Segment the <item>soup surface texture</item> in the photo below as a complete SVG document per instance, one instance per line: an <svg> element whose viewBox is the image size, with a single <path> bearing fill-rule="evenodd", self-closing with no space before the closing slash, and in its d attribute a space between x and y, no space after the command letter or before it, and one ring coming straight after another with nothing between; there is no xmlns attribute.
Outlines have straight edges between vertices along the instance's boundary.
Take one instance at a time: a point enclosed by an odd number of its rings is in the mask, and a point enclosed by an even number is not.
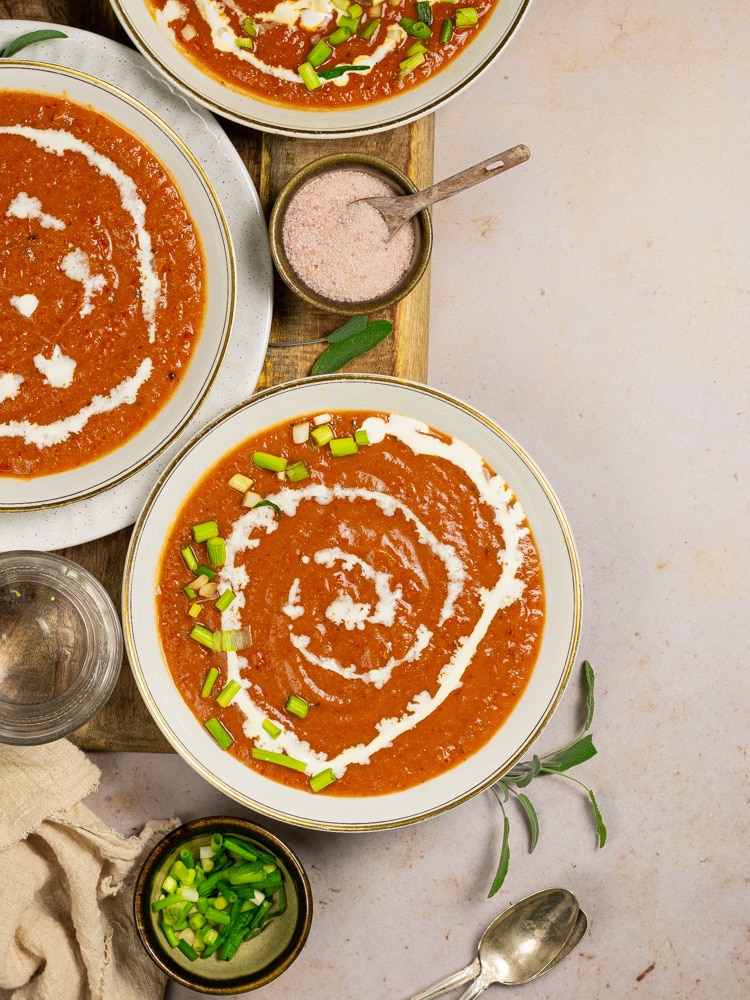
<svg viewBox="0 0 750 1000"><path fill-rule="evenodd" d="M189 362L202 327L205 303L203 254L200 239L175 183L155 156L133 135L96 110L53 95L8 90L0 93L0 265L3 293L0 297L0 476L31 477L67 471L102 457L136 435L159 411L175 391Z"/></svg>
<svg viewBox="0 0 750 1000"><path fill-rule="evenodd" d="M451 61L475 36L498 0L470 0L454 2L399 0L372 4L330 0L148 0L158 25L189 60L221 82L260 101L323 110L357 106L387 98L421 82Z"/></svg>
<svg viewBox="0 0 750 1000"><path fill-rule="evenodd" d="M510 489L469 446L402 415L343 411L278 426L234 449L207 472L180 508L163 547L156 601L163 653L177 687L193 712L243 762L280 782L351 797L387 793L417 785L460 763L488 742L516 705L536 662L545 619L541 563L524 513ZM188 560L212 567L207 552L220 551L206 590L203 569L187 570L184 546L189 545ZM292 442L309 419L313 434L334 435L333 443ZM284 477L256 465L268 455L288 461ZM197 523L224 542L196 543L192 531ZM209 691L205 681L212 668L219 673Z"/></svg>

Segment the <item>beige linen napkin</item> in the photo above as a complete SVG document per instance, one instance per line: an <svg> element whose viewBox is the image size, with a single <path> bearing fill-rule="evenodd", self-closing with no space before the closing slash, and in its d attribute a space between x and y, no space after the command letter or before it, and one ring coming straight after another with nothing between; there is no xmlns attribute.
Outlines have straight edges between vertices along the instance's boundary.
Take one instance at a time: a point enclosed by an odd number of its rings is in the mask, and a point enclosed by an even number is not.
<svg viewBox="0 0 750 1000"><path fill-rule="evenodd" d="M177 819L147 823L138 837L125 838L107 826L81 801L96 789L101 771L67 739L39 747L0 747L0 1000L157 1000L164 995L165 980L138 941L132 914L132 894L140 859L147 847L179 823Z"/></svg>

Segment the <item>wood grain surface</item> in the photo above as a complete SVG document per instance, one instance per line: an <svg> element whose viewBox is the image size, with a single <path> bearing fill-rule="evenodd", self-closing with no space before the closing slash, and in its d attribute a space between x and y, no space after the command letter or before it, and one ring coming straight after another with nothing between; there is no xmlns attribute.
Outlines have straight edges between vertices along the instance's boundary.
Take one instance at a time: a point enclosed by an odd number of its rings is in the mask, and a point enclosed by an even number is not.
<svg viewBox="0 0 750 1000"><path fill-rule="evenodd" d="M334 152L357 150L379 156L399 166L420 189L432 183L434 121L431 115L415 123L378 135L338 140L299 139L266 134L224 119L220 121L254 179L266 217L280 188L295 171L317 157ZM140 696L126 658L111 700L92 720L70 737L82 749L153 752L170 751L171 747L152 720ZM269 348L258 384L259 389L306 375L321 348L303 343L329 332L341 324L341 319L314 309L292 295L277 276L275 280L271 340L302 341L302 346L291 349ZM348 370L391 374L420 381L427 379L429 300L429 271L415 291L392 309L378 315L394 322L394 333L374 351L349 365ZM44 21L81 28L130 45L107 0L0 0L0 17ZM105 586L119 608L124 563L131 531L129 527L99 540L59 551L91 571Z"/></svg>

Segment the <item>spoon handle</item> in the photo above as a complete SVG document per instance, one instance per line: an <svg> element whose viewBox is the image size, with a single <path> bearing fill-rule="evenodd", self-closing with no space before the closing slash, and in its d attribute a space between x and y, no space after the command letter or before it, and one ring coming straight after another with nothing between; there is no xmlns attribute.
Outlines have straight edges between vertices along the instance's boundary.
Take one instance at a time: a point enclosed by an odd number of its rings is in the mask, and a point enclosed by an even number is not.
<svg viewBox="0 0 750 1000"><path fill-rule="evenodd" d="M449 177L416 194L408 196L415 213L426 207L453 195L528 160L531 154L527 146L520 144Z"/></svg>
<svg viewBox="0 0 750 1000"><path fill-rule="evenodd" d="M425 990L413 995L409 1000L432 1000L440 995L466 983L480 974L481 966L477 957L472 964L461 970L441 980Z"/></svg>
<svg viewBox="0 0 750 1000"><path fill-rule="evenodd" d="M482 994L487 988L489 984L482 976L477 976L465 992L460 996L459 1000L474 1000Z"/></svg>

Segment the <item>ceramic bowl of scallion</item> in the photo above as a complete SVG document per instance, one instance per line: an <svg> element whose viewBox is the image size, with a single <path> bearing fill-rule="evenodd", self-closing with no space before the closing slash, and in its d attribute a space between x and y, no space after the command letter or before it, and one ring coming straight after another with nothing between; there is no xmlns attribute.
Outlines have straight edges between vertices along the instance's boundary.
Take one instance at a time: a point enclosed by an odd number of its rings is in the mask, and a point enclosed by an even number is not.
<svg viewBox="0 0 750 1000"><path fill-rule="evenodd" d="M233 995L261 988L282 974L301 955L311 927L313 906L309 881L300 860L288 846L271 832L241 818L216 816L192 820L167 834L148 856L139 874L134 895L134 914L138 934L149 956L171 979L192 990L211 995Z"/></svg>

